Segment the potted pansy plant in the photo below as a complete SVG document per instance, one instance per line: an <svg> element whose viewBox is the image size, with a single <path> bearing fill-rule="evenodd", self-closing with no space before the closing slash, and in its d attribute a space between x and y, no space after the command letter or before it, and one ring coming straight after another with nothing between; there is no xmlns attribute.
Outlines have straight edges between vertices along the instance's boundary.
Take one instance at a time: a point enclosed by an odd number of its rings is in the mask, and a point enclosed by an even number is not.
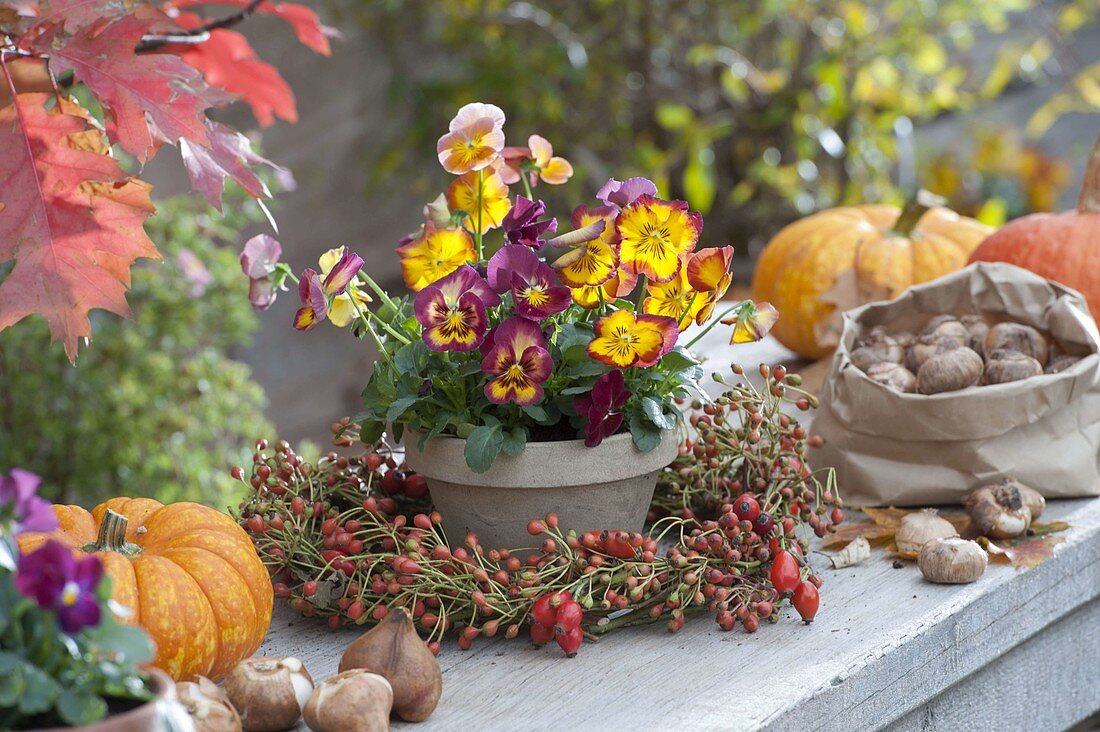
<svg viewBox="0 0 1100 732"><path fill-rule="evenodd" d="M761 339L777 316L772 307L743 300L715 313L731 281L732 247L699 247L703 219L684 202L664 200L649 179L608 180L590 203L577 206L563 226L533 193L538 183L563 184L572 176L572 166L536 134L522 147L505 147L504 113L493 104L473 103L461 108L436 146L441 166L455 177L446 191L424 208L425 223L396 247L409 295L391 296L363 269L363 260L345 246L322 255L319 270L307 269L297 276L279 260L278 244L266 238L249 241L241 265L252 281L253 305L265 308L288 279L297 281L301 304L293 326L306 331L325 319L373 341L381 355L364 389L365 411L355 418L364 441L374 442L386 431L404 442L408 465L427 477L433 500L450 531L473 531L491 546L519 546L529 541L527 519L555 511L570 528L641 528L658 473L677 455L680 413L674 402L696 389L701 370L689 347L717 321L733 326L732 343Z"/></svg>
<svg viewBox="0 0 1100 732"><path fill-rule="evenodd" d="M0 729L19 730L76 727L94 732L145 729L187 729L186 713L174 703L174 684L163 672L138 665L153 659L152 639L139 627L119 624L113 614L127 615L128 610L112 605L109 579L105 576L100 559L92 553L78 558L70 547L43 534L32 549L16 540L22 532L51 532L59 527L49 503L36 495L39 479L27 471L15 469L0 477Z"/></svg>

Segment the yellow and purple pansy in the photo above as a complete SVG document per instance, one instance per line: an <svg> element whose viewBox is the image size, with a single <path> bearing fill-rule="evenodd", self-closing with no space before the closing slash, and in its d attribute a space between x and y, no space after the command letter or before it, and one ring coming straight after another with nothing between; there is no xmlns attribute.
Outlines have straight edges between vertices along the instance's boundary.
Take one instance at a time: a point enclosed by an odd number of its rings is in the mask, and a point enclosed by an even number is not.
<svg viewBox="0 0 1100 732"><path fill-rule="evenodd" d="M641 195L621 210L616 221L616 229L620 240L619 251L621 266L628 271L645 276L655 282L668 282L676 276L682 265L682 261L696 246L702 227L702 217L696 212L691 212L686 202L678 201L670 202L647 195Z"/></svg>
<svg viewBox="0 0 1100 732"><path fill-rule="evenodd" d="M654 365L675 346L679 331L675 319L666 316L645 314L637 315L629 310L620 309L600 318L594 325L595 338L587 345L587 352L590 357L607 365L622 369L633 366L646 367Z"/></svg>
<svg viewBox="0 0 1100 732"><path fill-rule="evenodd" d="M529 248L518 244L511 244L503 247L494 254L487 264L487 278L490 286L495 292L502 293L511 289L515 311L521 316L537 322L565 310L571 302L571 293L568 287L557 284L554 270Z"/></svg>
<svg viewBox="0 0 1100 732"><path fill-rule="evenodd" d="M602 284L614 276L619 265L618 242L614 223L617 210L610 206L601 206L590 210L583 204L574 209L570 220L575 230L580 231L602 224L602 229L594 238L585 238L560 256L553 264L566 284L573 288L590 287Z"/></svg>
<svg viewBox="0 0 1100 732"><path fill-rule="evenodd" d="M450 274L466 263L476 261L477 256L473 239L465 229L439 228L429 221L423 227L418 237L405 237L397 248L405 284L411 291L416 292Z"/></svg>
<svg viewBox="0 0 1100 732"><path fill-rule="evenodd" d="M625 388L623 372L618 369L614 369L596 379L590 392L574 397L573 404L575 410L584 418L585 446L596 447L606 438L616 433L622 425L624 414L620 411L632 393Z"/></svg>
<svg viewBox="0 0 1100 732"><path fill-rule="evenodd" d="M612 302L617 299L627 297L635 289L637 282L637 275L618 269L608 280L600 285L579 287L572 289L573 302L585 309L591 310L601 306L601 294L603 302Z"/></svg>
<svg viewBox="0 0 1100 732"><path fill-rule="evenodd" d="M755 303L750 300L745 300L739 307L736 315L719 321L725 325L734 325L730 341L730 345L758 341L763 339L778 320L779 314L776 308L767 302Z"/></svg>
<svg viewBox="0 0 1100 732"><path fill-rule="evenodd" d="M489 401L498 404L512 402L520 406L528 406L538 403L543 397L542 383L548 378L553 368L553 362L547 348L541 328L533 321L520 317L512 317L498 325L492 333L492 345L487 351L481 363L482 370L493 377L484 387L484 392Z"/></svg>
<svg viewBox="0 0 1100 732"><path fill-rule="evenodd" d="M421 290L414 301L414 312L416 319L424 328L422 336L424 342L432 351L469 351L477 348L484 339L488 324L486 309L500 304L500 298L478 274L473 267L463 264L452 273Z"/></svg>
<svg viewBox="0 0 1100 732"><path fill-rule="evenodd" d="M297 311L294 320L294 327L301 331L309 330L318 323L330 316L330 311L336 299L345 293L363 266L363 259L344 247L329 251L322 259L322 266L329 264L328 271L320 275L310 267L303 271L299 281L299 295L303 306ZM338 308L337 313L343 312Z"/></svg>
<svg viewBox="0 0 1100 732"><path fill-rule="evenodd" d="M696 324L701 325L710 318L718 301L724 296L732 281L730 271L734 250L732 246L701 249L691 255L686 268L687 281L696 292L704 294L704 298L695 311L694 315Z"/></svg>
<svg viewBox="0 0 1100 732"><path fill-rule="evenodd" d="M688 327L703 304L698 293L690 285L686 266L682 268L670 281L662 283L652 282L647 285L647 296L643 302L643 311L648 314L661 315L673 318L681 331Z"/></svg>
<svg viewBox="0 0 1100 732"><path fill-rule="evenodd" d="M636 177L621 181L611 178L598 190L596 197L607 206L613 207L617 210L627 206L643 195L654 197L657 195L657 186L647 178Z"/></svg>
<svg viewBox="0 0 1100 732"><path fill-rule="evenodd" d="M480 221L480 233L484 233L501 225L503 219L512 207L508 188L499 174L494 172L482 176L479 184L477 173L467 173L454 180L447 192L447 201L451 210L460 210L468 213L463 225L471 231L476 231ZM480 215L478 205L478 185L481 185Z"/></svg>

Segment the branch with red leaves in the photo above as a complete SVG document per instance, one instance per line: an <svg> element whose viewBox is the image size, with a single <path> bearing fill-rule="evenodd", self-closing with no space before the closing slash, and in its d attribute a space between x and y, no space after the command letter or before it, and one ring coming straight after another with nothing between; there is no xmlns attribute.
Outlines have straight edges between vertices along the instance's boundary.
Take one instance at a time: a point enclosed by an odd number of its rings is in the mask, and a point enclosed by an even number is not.
<svg viewBox="0 0 1100 732"><path fill-rule="evenodd" d="M115 0L0 0L0 264L14 262L0 278L0 331L33 314L47 318L54 339L63 341L70 360L75 360L79 339L92 336L87 314L96 307L126 316L130 267L136 259L160 257L142 227L153 211L146 184L121 168L111 152L115 145L144 165L166 144L178 147L193 188L218 208L226 181L233 180L257 200L269 194L254 168L272 164L254 152L246 136L207 117L207 111L239 99L249 104L261 125L271 125L276 117L292 122L298 118L293 93L274 67L260 60L243 35L229 28L257 12L287 21L303 45L328 56L331 31L308 6L268 0L170 0L160 5L120 3ZM102 114L97 119L70 94L69 85L82 85L98 104ZM207 4L238 6L238 12L209 21L192 10Z"/></svg>

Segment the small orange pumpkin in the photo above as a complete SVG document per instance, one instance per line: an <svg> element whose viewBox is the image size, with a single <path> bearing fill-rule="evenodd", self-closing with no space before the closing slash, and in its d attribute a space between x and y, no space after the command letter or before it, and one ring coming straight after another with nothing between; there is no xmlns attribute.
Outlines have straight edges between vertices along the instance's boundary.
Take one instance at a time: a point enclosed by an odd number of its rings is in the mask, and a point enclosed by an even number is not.
<svg viewBox="0 0 1100 732"><path fill-rule="evenodd" d="M1015 219L984 240L971 255L971 261L994 261L1005 262L1025 268L1043 277L1057 281L1082 293L1088 302L1093 317L1100 322L1100 138L1092 150L1075 210L1058 213L1037 213Z"/></svg>
<svg viewBox="0 0 1100 732"><path fill-rule="evenodd" d="M837 344L840 332L840 312L868 301L894 298L911 285L931 280L965 266L969 254L993 229L942 207L942 199L922 191L902 210L890 205L865 205L828 209L792 223L778 232L761 253L753 278L753 296L756 301L767 301L777 308L781 316L771 332L784 346L813 359L825 357Z"/></svg>
<svg viewBox="0 0 1100 732"><path fill-rule="evenodd" d="M113 582L112 598L133 613L119 621L143 626L158 647L153 663L178 681L202 675L216 680L257 649L268 631L273 605L273 592L269 577L248 536L230 517L208 507L188 502L164 505L153 499L116 497L96 507L90 512L79 506L53 505L60 526L52 533L23 533L18 539L23 552L31 551L52 537L80 552L96 552Z"/></svg>

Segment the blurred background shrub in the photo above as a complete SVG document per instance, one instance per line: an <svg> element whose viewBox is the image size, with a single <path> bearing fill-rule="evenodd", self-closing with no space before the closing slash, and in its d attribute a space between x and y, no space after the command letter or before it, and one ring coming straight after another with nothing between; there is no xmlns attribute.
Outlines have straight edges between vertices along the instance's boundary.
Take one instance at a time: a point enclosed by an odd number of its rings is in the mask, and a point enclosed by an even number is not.
<svg viewBox="0 0 1100 732"><path fill-rule="evenodd" d="M793 218L840 203L896 201L920 184L956 198L960 206L980 209L990 191L1003 189L999 176L1014 187L999 204L983 211L988 219L1054 206L1069 174L1051 178L1062 163L1034 158L1035 170L1025 172L1018 138L974 178L970 165L980 156L988 159L992 140L982 139L971 160L952 151L918 169L913 140L914 125L960 111L973 110L1018 86L1051 81L1061 86L1023 125L1031 137L1040 136L1062 113L1100 109L1100 58L1082 60L1071 49L1074 35L1097 20L1096 1L1042 2L1035 0L763 0L755 2L716 0L559 0L550 4L503 0L361 0L337 3L343 21L358 20L382 43L394 67L387 112L405 122L373 159L372 179L384 185L410 170L410 160L430 160L434 142L455 107L476 98L495 102L508 112L511 145L537 130L573 161L579 173L580 190L593 190L610 175L644 174L656 178L665 194L685 198L706 214L711 243L733 242L743 254ZM436 167L426 162L420 193L429 197L439 185ZM1053 185L1046 195L1037 195L1037 181ZM1022 175L1025 194L1014 188Z"/></svg>
<svg viewBox="0 0 1100 732"><path fill-rule="evenodd" d="M0 332L0 466L19 466L43 476L42 494L51 500L91 505L112 495L152 496L161 501L196 500L220 508L237 504L241 485L228 476L229 466L248 460L250 442L274 432L264 413L268 402L247 365L231 358L233 351L251 340L259 322L247 299L248 282L241 274L236 254L240 230L260 215L254 204L245 209L242 195L228 200L222 216L196 197L162 199L147 229L164 257L163 263L145 262L135 269L129 298L133 322L96 311L91 348L82 348L76 368L70 366L59 343L51 345L44 321L34 318Z"/></svg>

